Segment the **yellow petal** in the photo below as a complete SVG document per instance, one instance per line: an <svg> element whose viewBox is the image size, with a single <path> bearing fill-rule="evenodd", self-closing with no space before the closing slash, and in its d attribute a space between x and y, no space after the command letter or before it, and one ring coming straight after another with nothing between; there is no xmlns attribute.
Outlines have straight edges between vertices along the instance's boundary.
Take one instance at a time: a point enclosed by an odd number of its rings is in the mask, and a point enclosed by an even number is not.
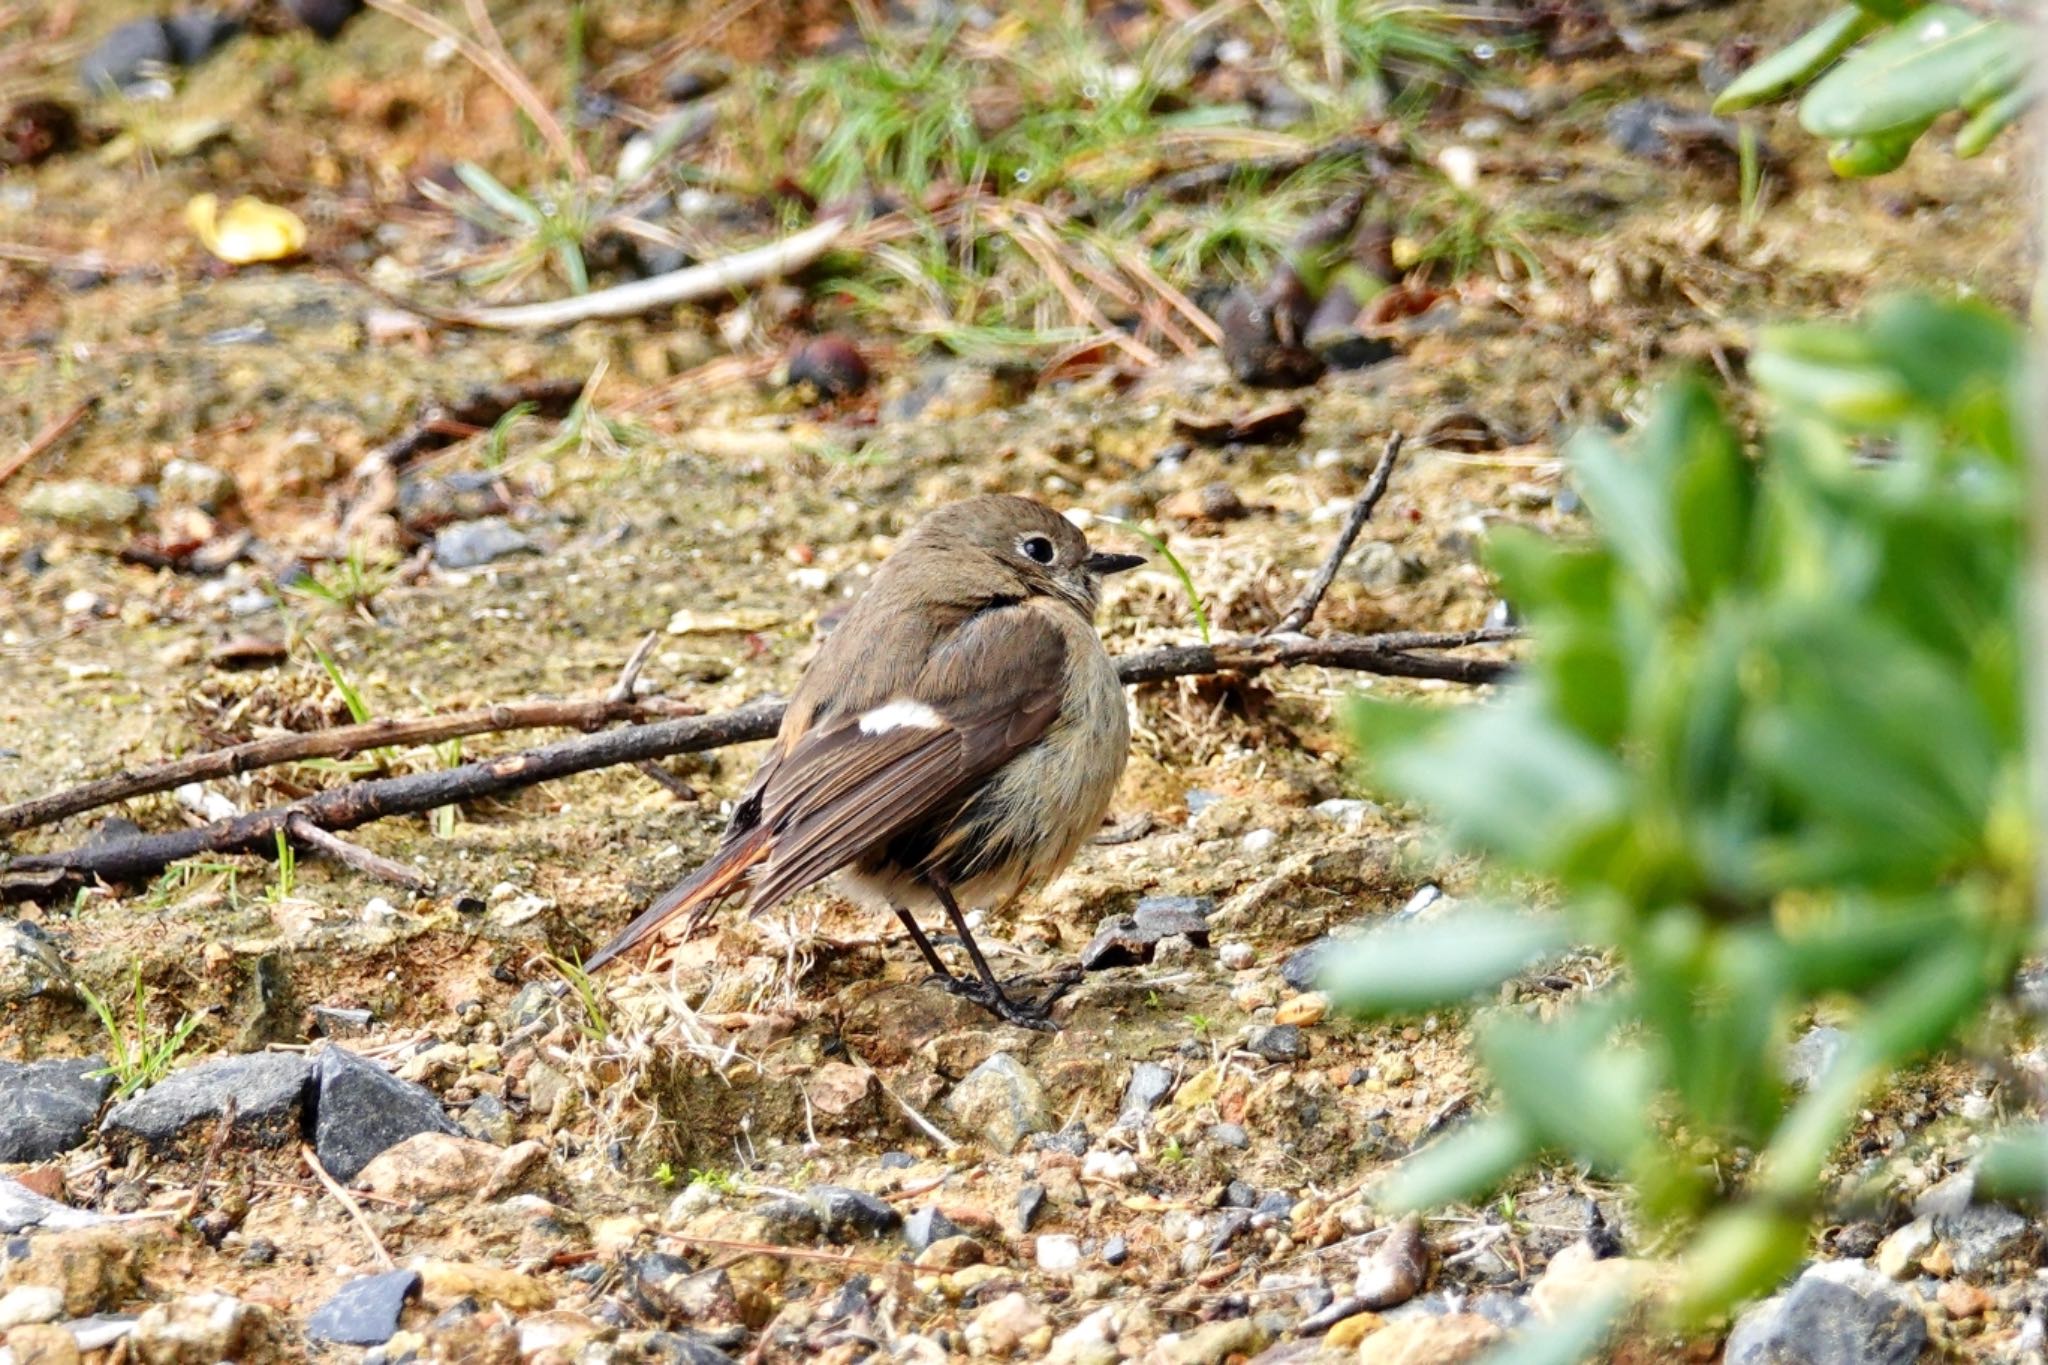
<svg viewBox="0 0 2048 1365"><path fill-rule="evenodd" d="M303 222L292 211L244 195L222 211L214 194L200 194L187 204L186 220L193 233L212 254L234 265L285 259L300 253L305 244L307 231Z"/></svg>

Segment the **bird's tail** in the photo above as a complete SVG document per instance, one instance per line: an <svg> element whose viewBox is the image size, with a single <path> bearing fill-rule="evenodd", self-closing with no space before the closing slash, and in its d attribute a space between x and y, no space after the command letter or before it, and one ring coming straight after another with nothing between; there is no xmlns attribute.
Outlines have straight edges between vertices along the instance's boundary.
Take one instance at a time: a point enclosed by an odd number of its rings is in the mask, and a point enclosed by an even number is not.
<svg viewBox="0 0 2048 1365"><path fill-rule="evenodd" d="M582 966L592 972L651 937L676 915L687 914L694 920L743 890L749 874L770 852L772 837L770 830L758 829L722 849L696 871L661 896Z"/></svg>

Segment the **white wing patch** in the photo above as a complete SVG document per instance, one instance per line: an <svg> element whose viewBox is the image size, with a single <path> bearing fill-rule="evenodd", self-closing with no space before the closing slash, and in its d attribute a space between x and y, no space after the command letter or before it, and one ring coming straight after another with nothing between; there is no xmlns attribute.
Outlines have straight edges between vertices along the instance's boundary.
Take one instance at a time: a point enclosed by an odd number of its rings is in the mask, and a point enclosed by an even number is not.
<svg viewBox="0 0 2048 1365"><path fill-rule="evenodd" d="M861 733L869 735L880 735L899 728L936 729L944 724L942 718L929 706L913 700L893 701L865 713L859 718L858 727Z"/></svg>

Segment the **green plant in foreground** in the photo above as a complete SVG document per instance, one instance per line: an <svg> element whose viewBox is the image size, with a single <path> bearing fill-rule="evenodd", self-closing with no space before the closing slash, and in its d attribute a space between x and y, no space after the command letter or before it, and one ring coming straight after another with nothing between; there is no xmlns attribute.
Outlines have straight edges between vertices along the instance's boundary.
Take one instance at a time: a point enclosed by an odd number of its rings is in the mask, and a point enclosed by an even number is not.
<svg viewBox="0 0 2048 1365"><path fill-rule="evenodd" d="M341 560L313 569L308 575L287 584L286 591L296 596L313 599L339 611L355 613L373 622L369 608L395 578L393 569L368 563L361 548L355 547Z"/></svg>
<svg viewBox="0 0 2048 1365"><path fill-rule="evenodd" d="M132 1021L126 1028L117 1020L110 1003L80 982L78 990L101 1024L108 1041L108 1066L93 1074L112 1077L116 1083L115 1099L121 1099L162 1079L202 1021L203 1015L186 1013L172 1029L162 1030L148 1021L146 992L139 963L132 965Z"/></svg>
<svg viewBox="0 0 2048 1365"><path fill-rule="evenodd" d="M2037 97L2028 80L2033 36L2021 22L1980 15L1951 4L1921 4L1916 0L1857 0L1825 18L1776 53L1762 59L1729 84L1716 99L1714 112L1725 114L1781 99L1804 89L1798 118L1809 133L1830 139L1829 162L1838 175L1857 177L1885 174L1902 164L1917 141L1944 115L1957 111L1966 117L1953 142L1957 156L1980 155L1997 135L2023 115Z"/></svg>
<svg viewBox="0 0 2048 1365"><path fill-rule="evenodd" d="M1541 917L1475 903L1373 936L1333 966L1326 984L1343 1006L1388 1014L1464 1001L1572 942L1613 950L1622 969L1611 984L1543 1019L1509 1008L1476 1020L1476 1048L1497 1097L1489 1113L1412 1156L1381 1192L1398 1209L1479 1197L1547 1154L1627 1182L1659 1249L1681 1254L1678 1321L1696 1324L1773 1285L1805 1255L1812 1221L1831 1201L1830 1161L1870 1088L1900 1067L1978 1027L2030 943L2032 841L2022 731L2023 456L2018 421L2021 334L1990 308L1906 298L1876 308L1863 325L1767 329L1751 371L1779 411L1760 458L1751 459L1702 382L1675 382L1626 452L1600 434L1576 442L1570 463L1595 525L1586 544L1501 533L1490 562L1533 636L1528 664L1494 703L1437 709L1361 700L1351 718L1374 784L1428 807L1458 847L1487 855L1498 872L1554 887L1561 908ZM1823 1001L1852 1022L1842 1053L1804 1095L1781 1079L1791 1028ZM1602 1307L1560 1328L1596 1340Z"/></svg>

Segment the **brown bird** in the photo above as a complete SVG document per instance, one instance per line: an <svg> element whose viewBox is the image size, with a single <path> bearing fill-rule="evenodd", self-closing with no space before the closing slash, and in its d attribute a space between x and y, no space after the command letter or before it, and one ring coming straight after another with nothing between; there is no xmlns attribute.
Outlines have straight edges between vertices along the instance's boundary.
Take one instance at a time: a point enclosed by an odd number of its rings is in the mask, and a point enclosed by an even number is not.
<svg viewBox="0 0 2048 1365"><path fill-rule="evenodd" d="M586 964L592 971L647 939L677 915L697 918L742 893L756 915L835 873L854 897L891 908L945 988L1014 1023L1050 1029L1045 1011L1007 996L970 932L958 902L993 905L1057 875L1101 822L1126 761L1129 735L1124 693L1093 625L1102 577L1143 563L1139 556L1092 552L1082 532L1043 504L1013 496L983 496L940 507L908 532L806 671L788 707L777 738L740 800L715 856L652 905ZM975 979L949 972L910 908L937 904L968 952Z"/></svg>

